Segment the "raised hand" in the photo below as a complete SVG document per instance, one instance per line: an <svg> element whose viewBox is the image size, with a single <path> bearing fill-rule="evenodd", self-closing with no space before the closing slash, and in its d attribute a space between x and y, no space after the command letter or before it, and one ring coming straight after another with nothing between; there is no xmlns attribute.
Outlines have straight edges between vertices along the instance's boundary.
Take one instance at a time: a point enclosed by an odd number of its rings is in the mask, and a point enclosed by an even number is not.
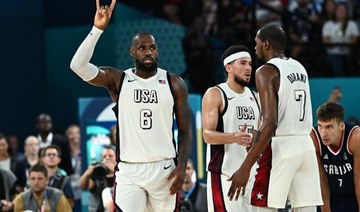
<svg viewBox="0 0 360 212"><path fill-rule="evenodd" d="M116 3L116 0L112 0L111 5L100 5L100 0L96 0L96 12L94 20L94 26L99 29L104 30L107 26L109 22L114 8Z"/></svg>

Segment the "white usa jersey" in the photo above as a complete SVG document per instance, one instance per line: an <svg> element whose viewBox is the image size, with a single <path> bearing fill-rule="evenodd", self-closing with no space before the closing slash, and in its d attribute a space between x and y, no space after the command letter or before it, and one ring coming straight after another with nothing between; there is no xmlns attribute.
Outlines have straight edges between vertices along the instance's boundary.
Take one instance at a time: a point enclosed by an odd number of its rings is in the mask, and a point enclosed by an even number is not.
<svg viewBox="0 0 360 212"><path fill-rule="evenodd" d="M222 83L217 86L221 92L223 97L224 110L219 116L216 131L227 133L233 133L238 132L240 128L246 124L247 126L247 130L253 129L257 130L260 115L258 103L252 91L247 86L242 94L237 93L230 89L227 83ZM229 177L238 169L244 160L247 154L246 147L235 143L230 144L212 145L207 145L207 149L208 171L219 174L223 174Z"/></svg>
<svg viewBox="0 0 360 212"><path fill-rule="evenodd" d="M124 162L137 163L152 162L167 159L171 159L176 157L176 148L173 134L174 112L174 99L170 87L171 87L166 70L158 68L156 74L150 78L144 79L137 76L133 73L133 69L129 69L123 72L124 76L120 85L120 93L116 108L118 112L117 116L119 129L118 154L119 160Z"/></svg>
<svg viewBox="0 0 360 212"><path fill-rule="evenodd" d="M294 135L309 135L312 128L312 108L310 95L310 91L307 72L303 66L297 61L291 58L288 59L274 58L267 62L267 64L272 64L277 67L280 75L280 84L278 92L278 125L275 136Z"/></svg>

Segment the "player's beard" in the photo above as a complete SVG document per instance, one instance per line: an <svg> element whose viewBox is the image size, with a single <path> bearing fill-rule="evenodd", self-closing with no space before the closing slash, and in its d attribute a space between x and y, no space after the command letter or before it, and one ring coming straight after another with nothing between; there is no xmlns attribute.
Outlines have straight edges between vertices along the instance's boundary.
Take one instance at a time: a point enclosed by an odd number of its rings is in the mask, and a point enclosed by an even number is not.
<svg viewBox="0 0 360 212"><path fill-rule="evenodd" d="M137 69L145 72L152 72L157 70L158 64L157 59L154 59L153 63L149 65L145 65L144 63L137 59L135 59L135 64Z"/></svg>
<svg viewBox="0 0 360 212"><path fill-rule="evenodd" d="M244 86L249 86L250 85L250 81L246 81L239 78L240 77L235 77L235 82L240 85L246 87Z"/></svg>

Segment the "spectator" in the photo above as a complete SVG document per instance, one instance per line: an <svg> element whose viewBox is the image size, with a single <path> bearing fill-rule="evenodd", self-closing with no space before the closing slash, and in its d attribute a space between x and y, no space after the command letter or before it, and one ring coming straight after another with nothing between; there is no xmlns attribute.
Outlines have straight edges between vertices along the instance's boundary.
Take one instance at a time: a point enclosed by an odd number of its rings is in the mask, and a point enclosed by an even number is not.
<svg viewBox="0 0 360 212"><path fill-rule="evenodd" d="M189 79L190 87L190 92L197 93L203 95L208 87L215 85L215 70L214 58L215 58L213 46L211 42L209 37L205 33L205 18L198 16L200 17L196 17L189 31L182 40L182 45L185 56L186 68L185 74L187 74Z"/></svg>
<svg viewBox="0 0 360 212"><path fill-rule="evenodd" d="M16 191L15 187L16 177L12 172L4 169L0 168L0 205L3 205L0 207L0 211L9 211L13 208L13 204L11 200L13 195L15 195Z"/></svg>
<svg viewBox="0 0 360 212"><path fill-rule="evenodd" d="M315 43L316 39L315 27L318 19L318 15L313 12L310 7L310 0L297 0L297 7L292 11L293 17L292 15L292 20L290 28L290 38L293 44L291 56L296 59L307 57L310 57L306 60L309 61L309 58L314 57L315 50L315 46L309 44Z"/></svg>
<svg viewBox="0 0 360 212"><path fill-rule="evenodd" d="M101 161L97 163L91 164L81 177L79 183L81 189L90 190L90 196L88 212L92 212L102 211L104 210L101 196L103 190L107 187L113 186L114 182L114 172L115 172L114 168L116 163L115 152L114 148L108 145L104 147L101 156Z"/></svg>
<svg viewBox="0 0 360 212"><path fill-rule="evenodd" d="M8 143L10 147L11 151L12 158L14 158L17 162L23 159L24 158L24 154L19 150L19 141L17 136L15 135L9 135L7 138Z"/></svg>
<svg viewBox="0 0 360 212"><path fill-rule="evenodd" d="M70 206L73 206L74 198L74 194L71 186L71 182L70 177L63 174L59 171L58 166L61 160L61 155L62 153L59 147L55 145L51 145L44 148L44 159L43 161L48 173L49 182L48 185L50 187L56 188L62 191L67 199L68 199Z"/></svg>
<svg viewBox="0 0 360 212"><path fill-rule="evenodd" d="M37 164L30 168L29 173L29 179L30 189L27 190L16 196L14 200L14 212L20 212L28 210L35 211L42 211L46 212L55 211L57 212L72 211L72 210L66 198L61 191L55 188L51 188L47 186L48 182L48 176L47 169L43 165Z"/></svg>
<svg viewBox="0 0 360 212"><path fill-rule="evenodd" d="M339 101L342 97L342 92L340 87L339 86L335 86L332 91L329 97L328 102L338 103Z"/></svg>
<svg viewBox="0 0 360 212"><path fill-rule="evenodd" d="M219 2L219 7L217 17L218 15L219 36L226 44L227 46L234 45L240 43L248 44L253 40L251 36L251 21L249 13L249 7L240 1L236 0L226 0Z"/></svg>
<svg viewBox="0 0 360 212"><path fill-rule="evenodd" d="M11 157L11 150L8 142L6 136L0 133L0 168L2 168L6 170L11 171L14 173L16 169L16 161L15 159Z"/></svg>
<svg viewBox="0 0 360 212"><path fill-rule="evenodd" d="M39 161L39 149L40 151L39 143L38 139L34 136L30 135L25 140L24 153L25 151L25 158L22 160L18 162L15 173L18 178L17 185L17 189L20 193L21 192L23 191L25 187L28 187L28 183L29 171L30 167L38 163Z"/></svg>
<svg viewBox="0 0 360 212"><path fill-rule="evenodd" d="M52 144L54 144L58 146L63 154L63 157L59 166L60 167L65 170L68 175L72 174L73 172L71 164L71 158L70 153L69 146L66 140L63 136L56 134L55 135L52 131L53 129L51 116L47 114L40 114L37 119L36 126L37 131L38 129L38 138L40 146L40 148L44 148Z"/></svg>
<svg viewBox="0 0 360 212"><path fill-rule="evenodd" d="M202 13L204 16L206 21L205 30L205 34L210 35L216 35L217 33L218 28L217 25L217 11L218 7L216 1L214 0L203 0L203 9Z"/></svg>
<svg viewBox="0 0 360 212"><path fill-rule="evenodd" d="M117 124L114 124L110 129L110 133L109 138L110 136L110 141L111 145L115 146L114 147L116 146L117 130Z"/></svg>
<svg viewBox="0 0 360 212"><path fill-rule="evenodd" d="M70 175L71 181L71 185L73 190L74 196L74 205L73 210L76 211L81 211L81 190L79 186L79 182L81 175L81 165L80 136L80 129L78 125L74 124L72 124L66 129L65 133L67 140L69 143L69 145L71 153L71 162L72 168L74 172Z"/></svg>
<svg viewBox="0 0 360 212"><path fill-rule="evenodd" d="M319 22L322 26L325 22L330 21L335 19L335 12L336 4L335 0L324 0L322 4L322 9L319 18Z"/></svg>
<svg viewBox="0 0 360 212"><path fill-rule="evenodd" d="M188 209L185 211L200 212L206 212L208 211L207 204L207 189L206 185L201 183L197 181L196 176L196 171L195 171L193 163L191 159L188 159L186 170L186 174L185 176L184 183L180 192L181 201L180 202L180 211L183 211L184 208Z"/></svg>
<svg viewBox="0 0 360 212"><path fill-rule="evenodd" d="M260 28L265 25L272 23L272 24L281 25L281 18L280 14L282 7L281 1L279 0L260 0L259 2L261 3L257 4L258 8L256 10L256 20L257 28Z"/></svg>
<svg viewBox="0 0 360 212"><path fill-rule="evenodd" d="M351 56L352 50L350 44L356 44L359 36L359 32L357 24L349 18L348 8L346 3L343 2L336 5L335 14L335 19L327 21L324 25L322 29L322 40L323 44L327 45L326 49L327 61L332 71L333 76L341 76L345 74L350 72L353 68L351 61Z"/></svg>

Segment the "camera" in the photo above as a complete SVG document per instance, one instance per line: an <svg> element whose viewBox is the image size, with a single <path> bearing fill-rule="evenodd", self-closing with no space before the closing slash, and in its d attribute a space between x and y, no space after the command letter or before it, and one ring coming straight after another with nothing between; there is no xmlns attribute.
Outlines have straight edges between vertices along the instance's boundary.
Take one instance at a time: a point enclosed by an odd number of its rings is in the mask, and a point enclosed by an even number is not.
<svg viewBox="0 0 360 212"><path fill-rule="evenodd" d="M180 212L191 212L193 211L193 207L192 204L188 198L181 198L180 203Z"/></svg>
<svg viewBox="0 0 360 212"><path fill-rule="evenodd" d="M102 178L105 178L106 175L110 173L110 171L108 167L104 164L102 162L99 162L95 163L93 171L91 175L91 178L94 180Z"/></svg>

